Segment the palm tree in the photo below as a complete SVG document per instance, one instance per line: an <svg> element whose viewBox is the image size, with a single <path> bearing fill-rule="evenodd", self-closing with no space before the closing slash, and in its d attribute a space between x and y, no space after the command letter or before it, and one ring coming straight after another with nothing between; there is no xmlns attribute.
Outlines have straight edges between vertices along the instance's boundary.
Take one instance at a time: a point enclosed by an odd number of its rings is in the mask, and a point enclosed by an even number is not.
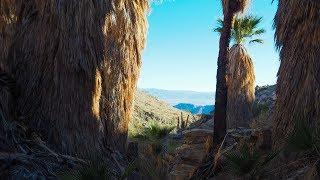
<svg viewBox="0 0 320 180"><path fill-rule="evenodd" d="M232 23L236 14L240 12L243 12L249 3L249 0L222 0L224 18L223 21L223 29L221 33L219 45L219 50L217 76L216 75L217 80L216 89L215 108L214 119L215 123L214 128L214 134L215 144L221 143L226 133L226 120L227 98L227 88L226 75L228 60L228 54L231 35Z"/></svg>
<svg viewBox="0 0 320 180"><path fill-rule="evenodd" d="M131 117L133 98L141 64L141 53L144 47L147 27L146 16L148 9L148 0L119 0L97 1L75 0L62 1L54 0L44 0L40 1L20 1L22 5L14 4L21 7L13 8L20 11L9 15L17 18L9 23L3 23L0 15L0 33L6 33L7 26L13 27L14 37L7 36L8 55L0 59L5 66L5 71L13 75L21 91L16 100L17 104L16 109L27 126L41 135L46 142L59 152L83 156L94 151L101 151L106 147L124 152L126 147L128 123ZM1 1L0 13L2 13L2 5L9 6Z"/></svg>
<svg viewBox="0 0 320 180"><path fill-rule="evenodd" d="M219 47L219 52L217 65L218 65L217 73L216 77L217 81L216 88L215 107L214 118L214 142L211 148L209 153L204 159L200 166L194 172L191 179L206 179L217 171L214 167L214 161L216 153L218 146L223 140L225 136L226 132L226 119L227 97L227 88L226 75L228 60L229 46L231 37L231 33L232 25L234 18L237 13L243 12L249 3L249 0L221 0L222 4L224 17L223 22L223 26L220 38Z"/></svg>
<svg viewBox="0 0 320 180"><path fill-rule="evenodd" d="M239 127L249 127L249 123L252 117L252 107L255 97L255 84L254 86L255 79L254 70L252 60L246 50L244 46L248 41L249 44L254 43L263 43L263 40L255 37L264 33L266 31L263 29L259 29L258 26L262 19L263 18L259 18L251 16L247 16L243 17L237 17L234 22L231 34L231 38L234 44L230 51L227 82L228 88L227 116L227 129L231 129ZM218 21L218 27L214 30L217 32L222 32L223 21L220 18Z"/></svg>
<svg viewBox="0 0 320 180"><path fill-rule="evenodd" d="M274 148L280 148L285 143L285 139L293 132L295 121L304 121L313 128L320 125L320 80L320 10L320 5L319 1L303 0L279 0L278 9L275 18L275 34L276 44L280 51L280 59L281 61L278 76L276 91L275 113L274 117L273 132Z"/></svg>

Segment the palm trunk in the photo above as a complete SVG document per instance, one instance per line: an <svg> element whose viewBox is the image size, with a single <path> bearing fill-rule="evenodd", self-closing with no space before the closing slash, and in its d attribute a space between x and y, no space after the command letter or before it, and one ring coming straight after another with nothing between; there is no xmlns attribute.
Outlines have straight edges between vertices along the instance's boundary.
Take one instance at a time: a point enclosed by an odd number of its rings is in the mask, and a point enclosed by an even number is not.
<svg viewBox="0 0 320 180"><path fill-rule="evenodd" d="M6 64L6 70L14 76L21 91L20 95L17 99L18 103L17 110L26 124L43 137L53 148L60 152L84 156L92 152L101 151L106 147L124 152L126 147L127 127L131 116L133 96L140 68L141 58L141 52L144 46L146 29L146 15L148 8L148 0L135 0L131 1L119 0L96 1L78 0L43 0L39 1L23 0L23 7L19 13L14 40L11 45Z"/></svg>
<svg viewBox="0 0 320 180"><path fill-rule="evenodd" d="M320 22L320 5L319 1L305 0L294 0L290 1L284 0L279 0L279 5L275 20L277 46L281 48L280 55L281 62L279 70L276 91L275 113L274 117L273 132L274 148L279 149L286 143L285 141L294 129L294 125L296 121L304 121L313 128L320 127L320 113L319 109L320 95Z"/></svg>
<svg viewBox="0 0 320 180"><path fill-rule="evenodd" d="M214 123L214 144L218 144L222 142L224 137L226 133L226 119L227 97L227 89L226 74L228 62L229 45L230 43L232 24L234 16L234 12L233 14L232 11L227 12L224 17L223 31L221 34L219 48L218 66L216 79L217 77L216 92L215 104Z"/></svg>

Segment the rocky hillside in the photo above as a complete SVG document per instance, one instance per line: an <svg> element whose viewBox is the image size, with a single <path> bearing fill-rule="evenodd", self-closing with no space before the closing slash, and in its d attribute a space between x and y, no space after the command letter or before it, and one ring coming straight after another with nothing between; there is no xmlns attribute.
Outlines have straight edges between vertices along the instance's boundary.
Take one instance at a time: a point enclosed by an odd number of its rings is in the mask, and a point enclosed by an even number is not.
<svg viewBox="0 0 320 180"><path fill-rule="evenodd" d="M151 121L156 121L162 124L162 125L175 126L177 125L177 119L181 116L181 112L183 115L185 120L189 114L189 118L190 122L192 122L198 117L194 117L192 114L175 108L163 101L158 99L155 97L150 95L144 91L139 89L136 93L135 98L135 102L133 118L129 125L129 129L134 130L134 129L138 129L145 126Z"/></svg>
<svg viewBox="0 0 320 180"><path fill-rule="evenodd" d="M262 103L267 105L271 107L276 98L276 95L275 90L276 86L274 85L271 86L257 86L256 89L256 94L255 92L256 98L256 102L258 103Z"/></svg>
<svg viewBox="0 0 320 180"><path fill-rule="evenodd" d="M129 125L130 129L134 129L139 128L145 126L148 122L153 121L157 121L164 125L168 125L172 126L177 124L177 118L181 116L182 112L185 119L189 115L191 122L198 118L197 116L192 116L189 112L181 110L180 106L176 108L167 103L166 102L155 97L144 90L138 90L135 96L135 104L133 118ZM269 107L272 105L275 99L275 85L271 86L266 86L256 87L256 103L263 104ZM202 109L204 113L202 114L209 114L205 112L212 110L213 107L208 106L207 111L206 109ZM195 107L197 111L192 114L199 114L200 110ZM184 106L189 104L180 104ZM190 104L191 106L194 104ZM186 108L189 109L191 108Z"/></svg>

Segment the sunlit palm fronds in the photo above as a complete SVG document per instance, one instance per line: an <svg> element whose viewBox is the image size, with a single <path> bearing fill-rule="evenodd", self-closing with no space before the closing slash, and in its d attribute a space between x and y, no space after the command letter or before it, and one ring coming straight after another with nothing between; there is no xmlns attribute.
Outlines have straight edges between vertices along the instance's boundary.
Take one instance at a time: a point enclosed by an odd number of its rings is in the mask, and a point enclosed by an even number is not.
<svg viewBox="0 0 320 180"><path fill-rule="evenodd" d="M249 16L239 17L239 16L235 18L232 29L231 36L231 37L235 44L243 44L247 41L250 43L263 43L263 40L259 38L255 38L265 33L265 29L257 27L261 24L262 19L261 17ZM220 32L221 34L223 27L223 20L218 18L217 23L217 27L213 30L216 32Z"/></svg>

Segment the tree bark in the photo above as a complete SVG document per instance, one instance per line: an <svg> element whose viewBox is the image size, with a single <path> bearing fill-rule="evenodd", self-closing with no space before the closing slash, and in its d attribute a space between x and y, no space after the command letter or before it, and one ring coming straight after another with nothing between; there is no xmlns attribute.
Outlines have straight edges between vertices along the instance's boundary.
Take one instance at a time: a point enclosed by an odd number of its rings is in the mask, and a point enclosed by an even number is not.
<svg viewBox="0 0 320 180"><path fill-rule="evenodd" d="M217 78L216 91L215 105L214 122L214 144L218 144L222 142L224 137L226 133L226 119L227 97L227 79L226 74L228 63L228 59L229 47L231 35L232 24L234 16L234 12L233 14L231 10L224 15L223 26L223 30L220 37L219 47L218 66L216 80Z"/></svg>

